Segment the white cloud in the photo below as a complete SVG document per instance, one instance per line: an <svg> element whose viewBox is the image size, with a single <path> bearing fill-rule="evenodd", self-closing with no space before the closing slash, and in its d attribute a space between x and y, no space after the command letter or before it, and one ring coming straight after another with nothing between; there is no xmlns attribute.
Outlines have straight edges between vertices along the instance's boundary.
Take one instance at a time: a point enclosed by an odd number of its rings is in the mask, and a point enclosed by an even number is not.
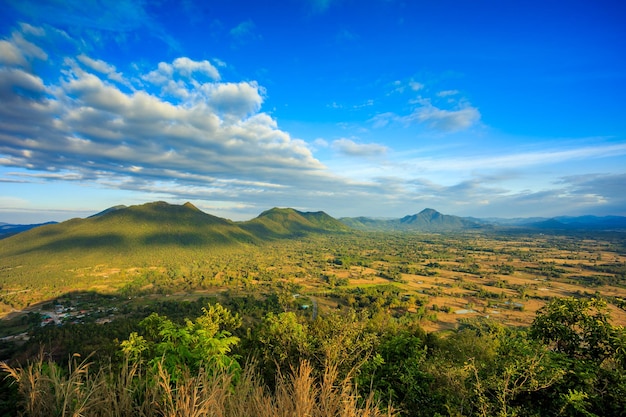
<svg viewBox="0 0 626 417"><path fill-rule="evenodd" d="M19 69L4 68L0 68L0 95L1 101L5 104L20 97L25 95L30 97L39 96L45 92L45 87L41 78Z"/></svg>
<svg viewBox="0 0 626 417"><path fill-rule="evenodd" d="M333 141L332 148L346 155L353 156L376 156L384 154L387 152L388 148L382 145L372 143L368 144L361 144L357 143L350 139L344 138Z"/></svg>
<svg viewBox="0 0 626 417"><path fill-rule="evenodd" d="M84 54L80 54L77 58L79 61L89 68L97 72L107 75L108 78L121 84L130 85L130 83L123 78L123 74L116 72L115 66L109 64L101 60L95 60L89 57Z"/></svg>
<svg viewBox="0 0 626 417"><path fill-rule="evenodd" d="M0 64L12 66L25 66L27 62L25 58L22 54L18 47L11 42L4 40L0 40Z"/></svg>
<svg viewBox="0 0 626 417"><path fill-rule="evenodd" d="M483 168L496 169L507 169L531 167L531 166L561 163L569 161L609 157L621 155L626 155L626 144L619 144L615 145L608 145L590 146L571 149L549 149L538 151L534 151L485 156L452 157L435 161L431 160L425 161L414 160L414 164L435 166L439 169L455 171L470 171Z"/></svg>
<svg viewBox="0 0 626 417"><path fill-rule="evenodd" d="M198 84L194 77L199 74L206 76L215 81L219 81L221 78L220 74L216 67L206 60L200 61L195 61L185 57L181 57L174 60L171 64L163 62L159 63L156 69L142 76L143 79L154 85L164 86L171 89L171 84L179 82L186 83L190 82L196 87ZM175 80L175 76L180 79Z"/></svg>
<svg viewBox="0 0 626 417"><path fill-rule="evenodd" d="M425 87L424 84L414 81L410 81L409 84L411 90L416 91L422 90Z"/></svg>
<svg viewBox="0 0 626 417"><path fill-rule="evenodd" d="M406 123L411 123L415 122L425 124L433 129L449 132L453 132L466 129L477 123L480 119L480 113L477 108L467 105L455 110L447 110L438 108L429 103L428 102L414 110L412 114L405 116L402 120Z"/></svg>
<svg viewBox="0 0 626 417"><path fill-rule="evenodd" d="M316 147L321 148L325 148L329 146L329 142L322 138L317 138L313 141L313 145Z"/></svg>
<svg viewBox="0 0 626 417"><path fill-rule="evenodd" d="M387 126L394 121L398 120L398 116L394 113L390 112L387 112L376 115L368 121L372 123L374 128L382 128Z"/></svg>
<svg viewBox="0 0 626 417"><path fill-rule="evenodd" d="M0 159L0 165L25 168L32 171L38 180L97 181L107 186L132 190L158 190L163 183L168 183L172 193L197 195L205 198L242 199L257 197L263 189L274 195L290 195L291 187L306 188L303 184L337 184L324 165L314 158L308 144L279 129L275 120L267 114L260 111L265 91L255 82L225 83L207 80L205 76L218 77L219 73L206 61L196 61L183 57L171 63L160 63L157 69L145 75L132 74L162 88L158 94L140 90L127 93L106 79L112 74L117 74L115 67L104 61L81 55L75 59L67 59L59 84L45 85L40 78L23 70L4 66L0 67ZM181 93L175 97L167 93L168 89L177 89Z"/></svg>
<svg viewBox="0 0 626 417"><path fill-rule="evenodd" d="M217 112L223 115L228 115L228 117L240 119L259 110L263 102L263 98L264 90L258 86L257 82L241 82L238 83L204 84L202 89L213 108Z"/></svg>
<svg viewBox="0 0 626 417"><path fill-rule="evenodd" d="M36 27L31 25L27 23L22 22L19 24L22 33L29 34L35 36L42 37L46 35L46 33L44 29L40 27Z"/></svg>
<svg viewBox="0 0 626 417"><path fill-rule="evenodd" d="M22 34L18 32L14 32L12 38L12 42L15 46L19 48L21 53L25 56L35 58L41 60L47 60L48 56L46 52L45 52L39 47L25 39Z"/></svg>
<svg viewBox="0 0 626 417"><path fill-rule="evenodd" d="M182 57L174 60L172 66L177 72L183 76L187 77L191 77L195 73L200 73L204 74L208 76L214 80L219 80L220 76L219 72L210 62L206 60L200 61L194 61L186 57Z"/></svg>

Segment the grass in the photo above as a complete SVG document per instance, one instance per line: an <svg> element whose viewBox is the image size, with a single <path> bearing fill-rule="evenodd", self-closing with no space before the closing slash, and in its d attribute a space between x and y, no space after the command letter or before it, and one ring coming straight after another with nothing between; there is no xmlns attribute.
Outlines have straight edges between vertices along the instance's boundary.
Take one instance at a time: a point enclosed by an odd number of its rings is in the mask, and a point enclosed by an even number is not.
<svg viewBox="0 0 626 417"><path fill-rule="evenodd" d="M66 370L40 356L38 360L22 368L1 363L0 367L16 385L20 400L19 411L21 416L73 416L92 416L97 417L130 416L200 417L204 416L247 417L305 416L310 417L370 417L395 416L393 409L382 411L372 396L363 399L357 395L355 386L349 378L340 379L336 365L327 364L318 377L309 362L303 361L287 375L279 375L273 392L262 384L253 364L249 365L237 379L230 374L201 371L196 375L188 375L173 382L166 369L160 366L154 375L144 372L137 366L124 364L118 372L110 368L92 370L93 364L86 359L75 356Z"/></svg>

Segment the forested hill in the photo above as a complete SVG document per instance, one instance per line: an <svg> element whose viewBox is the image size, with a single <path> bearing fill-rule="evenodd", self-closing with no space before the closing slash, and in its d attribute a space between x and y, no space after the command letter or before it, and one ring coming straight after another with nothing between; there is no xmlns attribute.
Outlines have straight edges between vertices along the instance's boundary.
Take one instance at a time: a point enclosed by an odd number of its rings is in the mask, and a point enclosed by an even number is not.
<svg viewBox="0 0 626 417"><path fill-rule="evenodd" d="M85 252L101 252L105 254L114 254L135 253L159 248L178 247L211 248L258 243L271 238L299 236L308 233L347 231L348 227L323 212L305 213L290 209L272 209L247 222L236 222L204 213L189 202L182 205L174 205L163 202L156 202L129 207L117 206L85 219L73 219L62 223L38 227L0 241L0 256L12 256L31 253L56 253L74 251L78 254Z"/></svg>
<svg viewBox="0 0 626 417"><path fill-rule="evenodd" d="M57 224L39 227L0 241L0 256L7 256L34 253L47 253L76 252L78 256L86 252L102 252L102 254L113 254L134 253L159 247L178 246L232 245L256 242L257 238L230 221L204 213L190 204L180 205L173 205L163 202L151 203L112 210L84 219L73 219Z"/></svg>
<svg viewBox="0 0 626 417"><path fill-rule="evenodd" d="M334 232L348 232L350 228L336 219L323 212L302 212L289 208L273 208L262 213L257 217L249 221L240 223L241 227L259 238L264 239L299 236L307 233Z"/></svg>

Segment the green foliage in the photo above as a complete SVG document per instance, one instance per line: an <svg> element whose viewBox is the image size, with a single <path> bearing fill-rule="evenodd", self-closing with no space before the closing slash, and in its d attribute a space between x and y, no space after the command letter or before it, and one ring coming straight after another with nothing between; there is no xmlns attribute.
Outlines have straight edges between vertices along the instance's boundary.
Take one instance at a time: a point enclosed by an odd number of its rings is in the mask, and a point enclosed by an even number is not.
<svg viewBox="0 0 626 417"><path fill-rule="evenodd" d="M262 366L266 379L271 381L281 370L293 369L302 360L311 356L311 344L308 325L301 320L292 312L284 312L278 314L268 313L259 327L255 336L256 344L256 353Z"/></svg>
<svg viewBox="0 0 626 417"><path fill-rule="evenodd" d="M606 302L600 299L556 298L540 310L531 327L531 335L553 346L554 350L573 358L582 359L597 362L601 362L606 358L614 355L616 351L623 348L623 329L616 327L611 324Z"/></svg>
<svg viewBox="0 0 626 417"><path fill-rule="evenodd" d="M147 363L155 372L158 366L163 366L175 381L188 371L195 372L202 368L221 371L238 372L240 367L236 359L230 354L232 347L239 342L239 338L232 336L230 332L241 325L241 320L238 315L234 315L217 303L202 309L204 314L193 321L188 319L181 325L155 313L140 322L145 334L140 336L137 332L131 333L128 339L120 343L121 350L132 363Z"/></svg>
<svg viewBox="0 0 626 417"><path fill-rule="evenodd" d="M573 416L620 415L626 407L626 363L625 359L626 345L626 334L621 326L612 325L606 302L599 299L585 299L564 298L553 300L539 312L531 328L531 335L559 355L559 366L565 373L562 381L554 387L549 396L552 400L551 407L559 406L561 411Z"/></svg>
<svg viewBox="0 0 626 417"><path fill-rule="evenodd" d="M380 401L389 401L397 406L401 412L409 415L413 411L433 407L430 391L433 378L426 370L424 364L426 357L426 348L420 334L413 332L408 329L404 329L397 332L382 335L372 356L360 369L358 379L359 385L372 391Z"/></svg>

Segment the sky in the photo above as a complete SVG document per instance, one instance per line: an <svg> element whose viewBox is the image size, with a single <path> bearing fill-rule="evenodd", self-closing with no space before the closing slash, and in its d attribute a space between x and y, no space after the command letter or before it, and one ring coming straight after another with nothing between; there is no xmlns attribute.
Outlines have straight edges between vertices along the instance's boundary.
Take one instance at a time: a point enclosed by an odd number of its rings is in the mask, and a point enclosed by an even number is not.
<svg viewBox="0 0 626 417"><path fill-rule="evenodd" d="M304 211L324 211L335 217L401 217L430 207L446 214L480 217L551 217L561 215L626 215L626 6L622 1L350 0L212 1L78 0L0 0L0 223L33 223L87 216L112 206L163 200L177 205L189 201L205 212L234 220L247 220L272 207L290 207Z"/></svg>

